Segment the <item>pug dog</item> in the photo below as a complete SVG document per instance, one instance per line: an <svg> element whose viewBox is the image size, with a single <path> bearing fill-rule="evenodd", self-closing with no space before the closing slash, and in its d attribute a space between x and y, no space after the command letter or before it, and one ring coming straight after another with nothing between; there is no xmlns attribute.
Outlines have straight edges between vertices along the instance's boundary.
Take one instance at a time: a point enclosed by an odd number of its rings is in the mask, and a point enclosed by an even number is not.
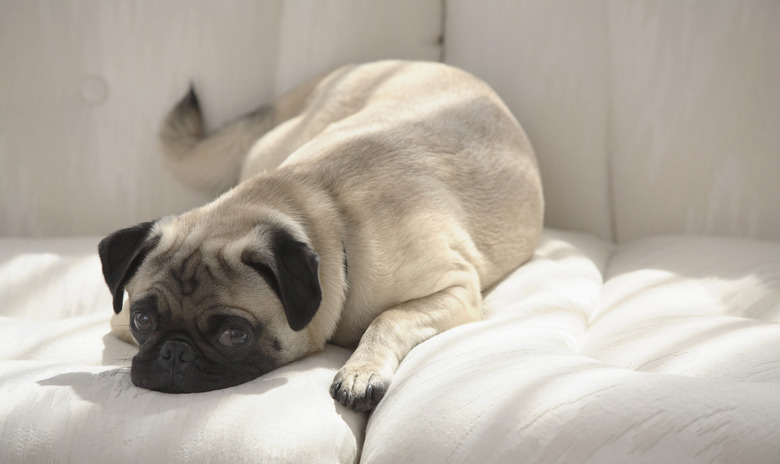
<svg viewBox="0 0 780 464"><path fill-rule="evenodd" d="M383 61L341 68L317 78L217 130L206 133L198 100L192 89L168 114L159 133L167 164L185 182L212 191L228 190L201 208L115 231L100 242L98 249L104 275L118 318L112 326L120 336L137 342L140 352L132 359L131 378L135 386L170 393L201 392L238 385L323 348L327 342L355 350L335 376L329 392L336 401L356 411L368 411L382 399L400 362L412 348L439 332L483 318L482 291L528 260L536 247L543 223L543 194L537 163L526 133L491 87L464 71L440 63Z"/></svg>

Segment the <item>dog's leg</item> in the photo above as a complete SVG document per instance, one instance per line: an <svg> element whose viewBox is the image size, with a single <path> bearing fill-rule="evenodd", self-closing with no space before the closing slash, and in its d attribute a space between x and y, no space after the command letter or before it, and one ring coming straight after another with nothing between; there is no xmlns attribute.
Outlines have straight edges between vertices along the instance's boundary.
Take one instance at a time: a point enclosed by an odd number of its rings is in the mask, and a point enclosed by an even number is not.
<svg viewBox="0 0 780 464"><path fill-rule="evenodd" d="M450 287L426 297L404 303L382 312L368 327L354 353L336 375L330 389L331 396L342 404L356 411L366 411L372 409L382 398L390 385L392 377L399 363L413 347L427 339L454 326L481 319L481 296L476 282L471 285Z"/></svg>

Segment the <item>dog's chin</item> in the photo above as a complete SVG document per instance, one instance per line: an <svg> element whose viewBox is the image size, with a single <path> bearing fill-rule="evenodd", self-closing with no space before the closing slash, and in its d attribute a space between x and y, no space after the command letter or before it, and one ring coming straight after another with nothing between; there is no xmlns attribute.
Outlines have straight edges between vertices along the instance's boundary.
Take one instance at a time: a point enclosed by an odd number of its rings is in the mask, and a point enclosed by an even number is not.
<svg viewBox="0 0 780 464"><path fill-rule="evenodd" d="M262 372L241 373L225 372L217 374L207 375L195 369L173 372L167 369L159 368L141 368L134 365L131 369L131 380L134 385L141 388L166 393L178 394L183 393L194 393L218 390L235 386L251 381L262 375Z"/></svg>

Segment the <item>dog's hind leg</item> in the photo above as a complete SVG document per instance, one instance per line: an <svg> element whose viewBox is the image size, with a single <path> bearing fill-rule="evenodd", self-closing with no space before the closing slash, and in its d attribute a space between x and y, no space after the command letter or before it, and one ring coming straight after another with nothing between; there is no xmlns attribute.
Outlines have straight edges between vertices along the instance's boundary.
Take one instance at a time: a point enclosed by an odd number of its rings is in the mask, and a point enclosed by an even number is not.
<svg viewBox="0 0 780 464"><path fill-rule="evenodd" d="M342 368L338 371L330 388L331 396L342 404L356 411L366 411L372 409L382 398L390 385L394 372L401 361L413 347L433 336L455 326L482 319L481 296L476 279L463 285L454 285L432 295L400 304L381 313L368 327L355 351Z"/></svg>

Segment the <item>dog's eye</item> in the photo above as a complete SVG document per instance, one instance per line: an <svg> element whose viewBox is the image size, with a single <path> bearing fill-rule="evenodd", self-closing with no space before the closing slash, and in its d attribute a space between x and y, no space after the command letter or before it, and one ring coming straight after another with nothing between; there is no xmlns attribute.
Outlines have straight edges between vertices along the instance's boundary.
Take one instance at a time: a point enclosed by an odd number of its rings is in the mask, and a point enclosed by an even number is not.
<svg viewBox="0 0 780 464"><path fill-rule="evenodd" d="M247 333L245 331L238 329L227 329L222 332L218 340L221 345L228 347L236 347L244 344L248 337Z"/></svg>
<svg viewBox="0 0 780 464"><path fill-rule="evenodd" d="M137 311L133 313L132 322L133 326L136 331L140 333L145 334L149 333L153 331L155 326L154 321L151 315L144 311Z"/></svg>

